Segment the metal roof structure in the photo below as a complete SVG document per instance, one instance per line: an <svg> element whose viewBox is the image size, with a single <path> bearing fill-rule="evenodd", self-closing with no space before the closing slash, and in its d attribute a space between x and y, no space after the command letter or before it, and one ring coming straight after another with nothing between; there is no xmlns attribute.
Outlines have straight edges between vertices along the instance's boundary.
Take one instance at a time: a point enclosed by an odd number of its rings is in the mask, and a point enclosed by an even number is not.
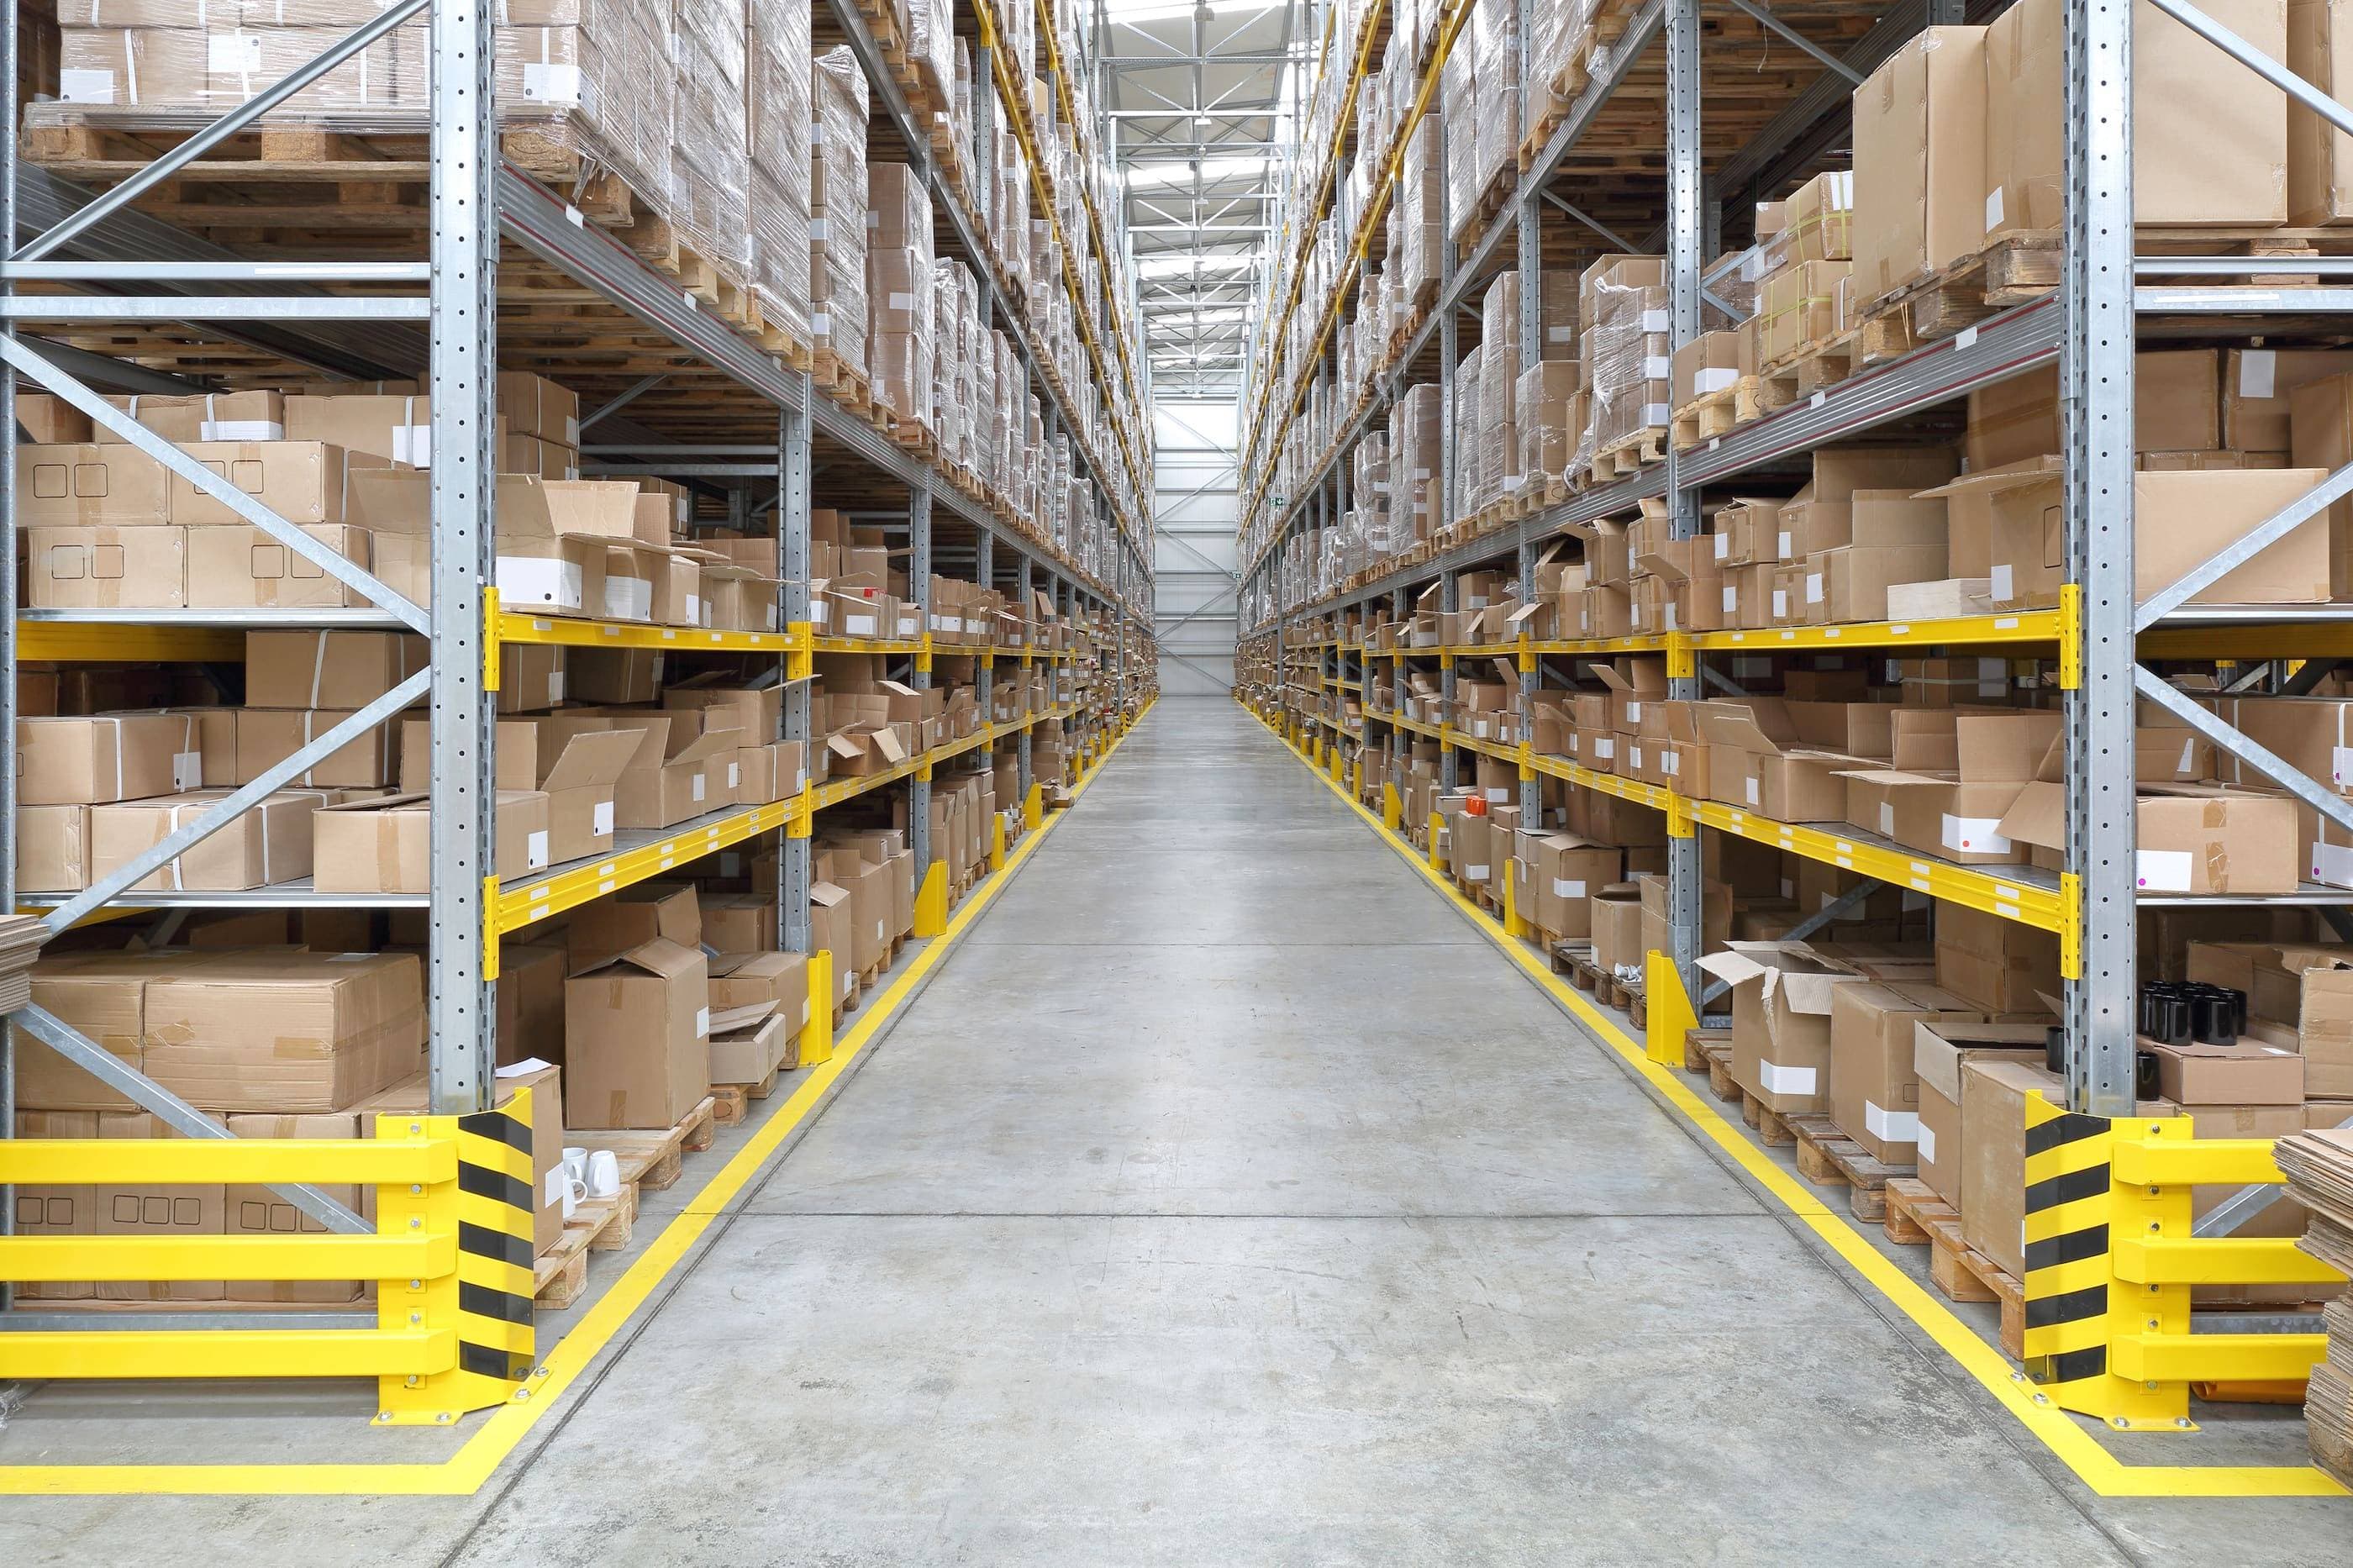
<svg viewBox="0 0 2353 1568"><path fill-rule="evenodd" d="M1108 146L1117 162L1155 394L1178 399L1240 396L1248 321L1265 261L1282 164L1294 147L1304 59L1315 29L1302 0L1095 0L1095 58Z"/></svg>

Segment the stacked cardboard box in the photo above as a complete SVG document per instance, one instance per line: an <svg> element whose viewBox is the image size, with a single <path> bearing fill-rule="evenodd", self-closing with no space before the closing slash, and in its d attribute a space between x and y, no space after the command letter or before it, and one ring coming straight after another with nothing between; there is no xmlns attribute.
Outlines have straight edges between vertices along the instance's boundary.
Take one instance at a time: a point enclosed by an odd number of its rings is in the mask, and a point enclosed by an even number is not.
<svg viewBox="0 0 2353 1568"><path fill-rule="evenodd" d="M867 373L870 319L866 270L868 182L866 161L866 128L870 108L869 85L854 53L844 44L816 57L812 63L812 153L810 162L811 330L814 345L856 375Z"/></svg>

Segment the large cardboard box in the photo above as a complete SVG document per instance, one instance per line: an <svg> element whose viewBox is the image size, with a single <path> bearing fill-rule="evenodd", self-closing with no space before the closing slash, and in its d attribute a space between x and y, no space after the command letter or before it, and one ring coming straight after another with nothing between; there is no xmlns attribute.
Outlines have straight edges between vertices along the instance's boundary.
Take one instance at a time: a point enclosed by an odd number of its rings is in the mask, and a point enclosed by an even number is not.
<svg viewBox="0 0 2353 1568"><path fill-rule="evenodd" d="M2055 1106L2065 1103L2063 1080L2039 1064L1996 1056L1972 1056L1961 1065L1962 1196L1960 1205L1963 1235L1968 1243L2016 1278L2024 1278L2024 1170L2026 1101L2038 1095ZM2141 1116L2171 1116L2179 1109L2162 1100L2139 1101L2135 1113Z"/></svg>
<svg viewBox="0 0 2353 1568"><path fill-rule="evenodd" d="M1879 982L1836 987L1831 994L1830 1081L1830 1117L1841 1132L1887 1164L1914 1163L1920 1141L1922 1090L1915 1065L1916 1024L1979 1023L1982 1017L1953 995L1917 983Z"/></svg>
<svg viewBox="0 0 2353 1568"><path fill-rule="evenodd" d="M16 721L17 795L20 805L98 804L165 795L196 787L202 781L201 755L191 742L188 725L181 718L158 713L88 717L21 717Z"/></svg>
<svg viewBox="0 0 2353 1568"><path fill-rule="evenodd" d="M764 1002L773 1003L788 1028L798 1029L808 1021L807 962L806 954L774 952L724 952L709 960L711 994L713 1008L744 1006Z"/></svg>
<svg viewBox="0 0 2353 1568"><path fill-rule="evenodd" d="M2133 16L2134 165L2135 218L2140 225L2269 226L2287 220L2292 174L2285 96L2144 0L2137 0ZM2049 230L2063 223L2063 30L2065 0L2020 0L1987 30L1986 226L1996 232ZM2200 9L2263 54L2307 75L2290 57L2286 8L2277 0L2219 0Z"/></svg>
<svg viewBox="0 0 2353 1568"><path fill-rule="evenodd" d="M564 984L567 972L566 952L562 945L508 939L501 941L500 972L496 982L496 1055L501 1068L530 1059L560 1060L563 1053Z"/></svg>
<svg viewBox="0 0 2353 1568"><path fill-rule="evenodd" d="M2224 471L2139 471L2135 474L2135 559L2137 592L2143 597L2155 594L2313 489L2326 477L2325 469L2292 468ZM1950 490L1986 489L1992 491L1992 542L1989 577L1991 600L2001 609L2054 606L2063 577L2063 483L2054 472L1989 475L1957 481ZM2192 598L2192 604L2326 603L2342 569L2332 566L2342 547L2333 542L2330 519L2320 515L2293 530Z"/></svg>
<svg viewBox="0 0 2353 1568"><path fill-rule="evenodd" d="M216 526L191 526L186 529L186 603L190 607L235 610L368 608L370 600L330 575L325 568L263 531L238 523ZM330 553L360 569L374 569L374 536L363 528L343 523L303 524L302 531Z"/></svg>
<svg viewBox="0 0 2353 1568"><path fill-rule="evenodd" d="M2296 891L2304 865L2296 802L2285 795L2257 795L2212 785L2142 785L2137 801L2135 888L2144 891L2201 895L2277 896ZM2035 863L2057 868L2065 841L2063 785L2040 782L2025 785L1998 828L2003 837L2033 848Z"/></svg>
<svg viewBox="0 0 2353 1568"><path fill-rule="evenodd" d="M1985 227L1985 27L1930 26L1910 39L1853 91L1853 288L1857 301L1872 301L1982 246Z"/></svg>
<svg viewBox="0 0 2353 1568"><path fill-rule="evenodd" d="M17 1185L12 1190L15 1234L21 1236L91 1236L94 1229L95 1186L87 1183L66 1185ZM90 1140L98 1137L98 1116L94 1110L19 1110L15 1115L15 1133L19 1139ZM27 1300L87 1300L94 1295L94 1282L81 1281L26 1281L16 1284L16 1296Z"/></svg>
<svg viewBox="0 0 2353 1568"><path fill-rule="evenodd" d="M610 853L614 843L618 781L637 752L639 740L632 732L617 731L575 734L565 742L538 783L546 798L549 825L548 865L560 865L575 859Z"/></svg>
<svg viewBox="0 0 2353 1568"><path fill-rule="evenodd" d="M2305 1059L2293 1048L2250 1039L2229 1045L2191 1042L2177 1045L2143 1037L2137 1047L2156 1059L2159 1094L2195 1115L2205 1106L2301 1105L2306 1098Z"/></svg>
<svg viewBox="0 0 2353 1568"><path fill-rule="evenodd" d="M274 793L132 886L132 891L239 891L255 889L312 875L313 815L337 798L332 792L295 790ZM216 807L233 792L208 790L95 806L90 811L90 874L95 878L110 875Z"/></svg>
<svg viewBox="0 0 2353 1568"><path fill-rule="evenodd" d="M329 1234L322 1224L303 1212L280 1192L265 1185L231 1184L224 1191L224 1232L230 1237L267 1237L322 1236ZM245 1112L225 1118L231 1136L248 1139L348 1139L355 1136L357 1118L352 1111L308 1114ZM328 1280L232 1279L225 1282L224 1294L228 1300L342 1305L360 1299L364 1287L359 1279ZM322 1186L324 1194L365 1218L372 1211L373 1191L352 1184Z"/></svg>
<svg viewBox="0 0 2353 1568"><path fill-rule="evenodd" d="M94 1188L92 1234L97 1237L133 1237L190 1238L222 1236L225 1232L226 1190L223 1184L99 1184ZM126 1301L216 1301L225 1299L224 1280L143 1281L99 1281L93 1290L97 1300ZM165 1123L143 1111L105 1112L98 1114L98 1138L151 1140L178 1136Z"/></svg>
<svg viewBox="0 0 2353 1568"><path fill-rule="evenodd" d="M1645 965L1642 940L1642 905L1640 889L1632 884L1614 884L1594 889L1588 899L1596 966L1621 979L1641 980Z"/></svg>
<svg viewBox="0 0 2353 1568"><path fill-rule="evenodd" d="M2185 978L2233 987L2247 994L2250 1018L2292 1028L2303 1060L2306 1094L2316 1099L2353 1099L2353 947L2327 943L2193 942L2189 946Z"/></svg>
<svg viewBox="0 0 2353 1568"><path fill-rule="evenodd" d="M1699 968L1733 987L1733 1077L1771 1110L1785 1112L1818 1112L1828 1109L1832 994L1838 987L1869 978L1824 960L1804 942L1738 942L1699 959Z"/></svg>
<svg viewBox="0 0 2353 1568"><path fill-rule="evenodd" d="M250 630L246 633L247 706L254 708L358 710L427 666L427 639L410 634L380 631L314 630Z"/></svg>
<svg viewBox="0 0 2353 1568"><path fill-rule="evenodd" d="M1936 908L1934 967L1935 984L1969 1005L1994 1015L2014 1015L2040 1010L2039 995L2058 996L2062 985L2058 935L1959 904L1946 902Z"/></svg>
<svg viewBox="0 0 2353 1568"><path fill-rule="evenodd" d="M712 1016L709 1072L714 1084L758 1086L774 1073L790 1053L790 1037L771 1001L730 1007L714 1007Z"/></svg>
<svg viewBox="0 0 2353 1568"><path fill-rule="evenodd" d="M149 975L143 986L142 1028L144 1071L203 1110L325 1112L344 1110L419 1069L426 1035L423 969L417 955L405 952L323 954L290 949L206 952Z"/></svg>
<svg viewBox="0 0 2353 1568"><path fill-rule="evenodd" d="M34 609L177 609L187 605L187 529L169 526L132 527L66 525L29 528L26 532L26 575L27 605Z"/></svg>
<svg viewBox="0 0 2353 1568"><path fill-rule="evenodd" d="M565 1124L574 1127L667 1129L679 1123L708 1092L710 1084L710 1008L706 962L702 952L657 937L568 980L565 988Z"/></svg>
<svg viewBox="0 0 2353 1568"><path fill-rule="evenodd" d="M780 942L777 902L773 889L747 893L698 893L703 945L720 953L754 953L776 951Z"/></svg>
<svg viewBox="0 0 2353 1568"><path fill-rule="evenodd" d="M1963 1206L1962 1172L1966 1144L1961 1075L1965 1062L1980 1058L2036 1065L2045 1060L2044 1027L2037 1025L1922 1019L1914 1025L1914 1069L1919 1090L1916 1156L1921 1179L1957 1211Z"/></svg>
<svg viewBox="0 0 2353 1568"><path fill-rule="evenodd" d="M426 795L387 795L353 801L320 809L314 819L314 885L322 891L350 893L430 893L434 874L430 839L431 801ZM501 790L497 794L494 819L494 874L502 881L518 880L547 868L550 864L549 796L537 790Z"/></svg>
<svg viewBox="0 0 2353 1568"><path fill-rule="evenodd" d="M1572 834L1551 834L1523 831L1517 836L1520 854L1526 863L1530 901L1521 911L1541 930L1559 939L1582 939L1591 935L1591 893L1619 881L1623 874L1624 852L1615 846L1597 844Z"/></svg>
<svg viewBox="0 0 2353 1568"><path fill-rule="evenodd" d="M693 886L639 884L586 904L574 911L566 930L570 971L575 975L599 968L617 957L651 941L659 940L691 949L701 947L703 934L698 891Z"/></svg>
<svg viewBox="0 0 2353 1568"><path fill-rule="evenodd" d="M349 710L243 710L237 721L236 774L238 784L248 784L353 716ZM375 787L388 784L396 774L389 724L368 730L288 781L290 786L305 788Z"/></svg>

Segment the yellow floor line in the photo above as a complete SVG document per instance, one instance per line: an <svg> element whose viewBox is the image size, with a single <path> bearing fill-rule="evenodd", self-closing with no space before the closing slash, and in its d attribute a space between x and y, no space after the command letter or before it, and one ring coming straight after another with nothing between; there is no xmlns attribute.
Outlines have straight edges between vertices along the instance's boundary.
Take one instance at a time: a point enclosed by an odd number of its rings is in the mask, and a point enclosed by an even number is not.
<svg viewBox="0 0 2353 1568"><path fill-rule="evenodd" d="M530 1384L530 1399L502 1406L448 1460L431 1463L0 1466L0 1495L463 1495L478 1491L571 1384L581 1375L865 1048L1068 813L1050 815L965 900L939 938L925 944L837 1040L833 1058L810 1071L747 1143L719 1168L630 1267L549 1352ZM1073 799L1083 794L1126 738L1123 733L1072 788Z"/></svg>
<svg viewBox="0 0 2353 1568"><path fill-rule="evenodd" d="M1259 718L1312 773L1465 914L1534 981L1572 1013L1690 1121L1985 1387L2088 1487L2103 1497L2241 1498L2345 1496L2348 1489L2310 1466L2263 1467L2136 1465L2118 1460L2071 1415L2048 1403L2002 1354L1866 1239L1694 1092L1679 1073L1649 1059L1643 1046L1554 973L1545 960L1430 867L1425 857L1336 784L1303 752ZM2195 1437L2151 1435L2149 1442L2195 1442Z"/></svg>

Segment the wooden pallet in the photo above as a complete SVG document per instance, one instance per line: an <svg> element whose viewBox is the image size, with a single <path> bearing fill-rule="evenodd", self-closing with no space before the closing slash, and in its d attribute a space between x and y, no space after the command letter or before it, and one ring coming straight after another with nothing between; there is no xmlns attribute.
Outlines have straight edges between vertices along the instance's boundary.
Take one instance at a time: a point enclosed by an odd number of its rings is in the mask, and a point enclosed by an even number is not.
<svg viewBox="0 0 2353 1568"><path fill-rule="evenodd" d="M1746 1125L1758 1131L1761 1142L1770 1148L1793 1143L1795 1136L1788 1128L1786 1115L1765 1106L1757 1097L1743 1089L1740 1092L1743 1121Z"/></svg>
<svg viewBox="0 0 2353 1568"><path fill-rule="evenodd" d="M1838 1130L1827 1115L1791 1115L1783 1119L1796 1139L1796 1163L1799 1174L1815 1186L1846 1185L1852 1212L1858 1220L1874 1223L1884 1220L1887 1205L1885 1188L1890 1178L1916 1176L1916 1165L1887 1166Z"/></svg>
<svg viewBox="0 0 2353 1568"><path fill-rule="evenodd" d="M1638 471L1643 466L1664 461L1664 444L1669 437L1669 430L1659 426L1645 426L1598 450L1588 465L1592 484L1604 485Z"/></svg>
<svg viewBox="0 0 2353 1568"><path fill-rule="evenodd" d="M2058 284L2063 255L2059 235L2036 231L2004 236L1979 251L1948 264L1929 276L1881 296L1865 308L1854 335L1853 368L1880 363L1929 342L1945 340L2005 310L2051 292Z"/></svg>
<svg viewBox="0 0 2353 1568"><path fill-rule="evenodd" d="M1672 411L1670 429L1672 442L1677 450L1688 450L1731 431L1738 423L1736 385L1699 396Z"/></svg>
<svg viewBox="0 0 2353 1568"><path fill-rule="evenodd" d="M836 403L863 416L870 416L873 405L870 382L863 373L853 369L827 348L818 348L812 356L811 375L813 385L828 394Z"/></svg>
<svg viewBox="0 0 2353 1568"><path fill-rule="evenodd" d="M781 1073L781 1069L773 1069L755 1084L714 1084L710 1090L714 1108L714 1123L721 1126L739 1124L748 1118L750 1102L765 1100L772 1095Z"/></svg>
<svg viewBox="0 0 2353 1568"><path fill-rule="evenodd" d="M642 1191L665 1189L680 1179L684 1153L711 1147L717 1109L716 1098L705 1098L677 1125L665 1131L567 1130L566 1140L593 1152L608 1150L616 1154L621 1183L619 1193L613 1198L586 1200L577 1205L559 1241L534 1263L534 1305L550 1310L572 1306L586 1289L588 1253L624 1249L631 1240Z"/></svg>

